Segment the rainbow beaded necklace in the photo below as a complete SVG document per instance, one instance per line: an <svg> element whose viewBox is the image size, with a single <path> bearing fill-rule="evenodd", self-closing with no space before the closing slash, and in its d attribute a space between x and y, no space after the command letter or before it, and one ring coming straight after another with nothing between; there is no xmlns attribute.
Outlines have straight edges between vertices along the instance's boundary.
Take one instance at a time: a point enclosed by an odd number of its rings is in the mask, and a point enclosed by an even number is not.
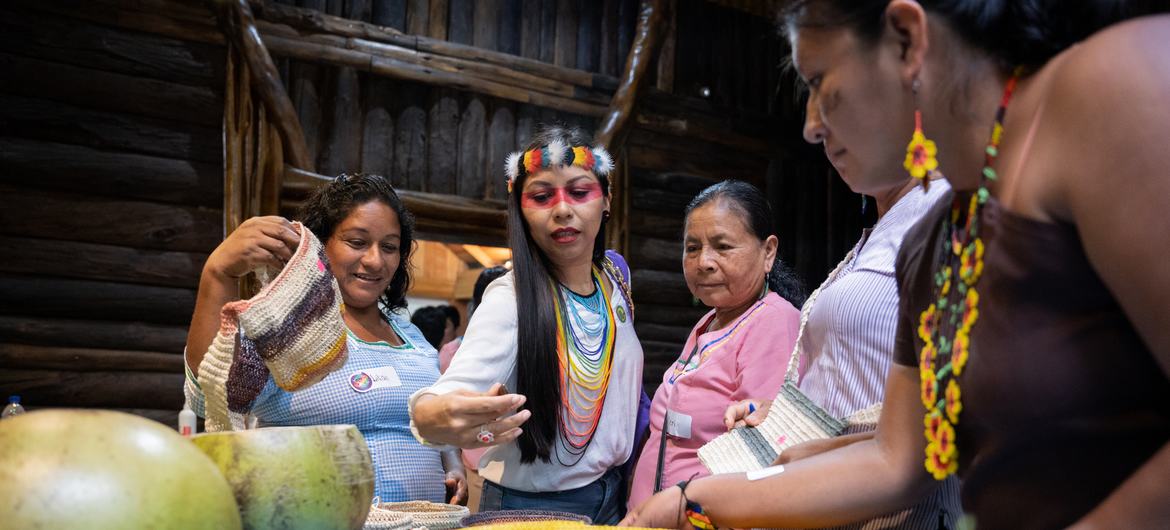
<svg viewBox="0 0 1170 530"><path fill-rule="evenodd" d="M612 370L616 330L613 312L610 304L612 293L600 270L594 267L593 272L594 294L587 297L580 296L556 282L552 284L554 291L554 306L557 322L557 351L560 374L560 390L562 402L557 458L562 465L573 465L582 458L593 438L602 413Z"/></svg>
<svg viewBox="0 0 1170 530"><path fill-rule="evenodd" d="M984 245L980 236L980 220L983 207L990 197L987 184L998 179L994 166L1003 130L1003 119L1022 70L1017 68L1005 86L985 152L985 161L977 191L970 196L962 228L958 227L963 211L963 199L956 192L950 215L944 219L939 237L938 258L934 272L934 301L920 315L919 336L924 342L919 357L921 399L927 411L924 418L925 434L927 441L925 468L937 480L942 480L957 471L958 465L955 426L962 410L961 391L958 380L968 359L971 331L978 318L979 297L976 287L983 270Z"/></svg>

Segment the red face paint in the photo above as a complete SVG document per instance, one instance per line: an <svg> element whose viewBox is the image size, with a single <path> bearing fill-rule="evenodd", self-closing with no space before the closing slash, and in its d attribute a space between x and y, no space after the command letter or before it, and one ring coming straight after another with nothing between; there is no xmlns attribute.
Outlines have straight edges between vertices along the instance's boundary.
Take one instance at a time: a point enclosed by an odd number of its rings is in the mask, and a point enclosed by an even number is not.
<svg viewBox="0 0 1170 530"><path fill-rule="evenodd" d="M587 203L602 197L603 193L599 182L585 182L579 184L575 184L565 187L544 187L528 192L522 193L520 203L522 208L535 209L546 209L551 208L564 201L572 205L577 205Z"/></svg>

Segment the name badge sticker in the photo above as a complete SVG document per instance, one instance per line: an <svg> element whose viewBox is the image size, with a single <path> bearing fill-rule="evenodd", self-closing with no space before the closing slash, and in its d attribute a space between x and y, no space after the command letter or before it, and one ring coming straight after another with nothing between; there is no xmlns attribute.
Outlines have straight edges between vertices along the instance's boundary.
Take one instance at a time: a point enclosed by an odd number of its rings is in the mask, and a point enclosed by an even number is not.
<svg viewBox="0 0 1170 530"><path fill-rule="evenodd" d="M682 439L691 439L691 430L692 418L691 416L667 409L666 434L672 437Z"/></svg>
<svg viewBox="0 0 1170 530"><path fill-rule="evenodd" d="M361 370L355 372L350 375L348 379L349 384L354 391L360 393L364 393L379 388L387 388L400 387L402 383L394 368L390 366L385 366L376 368Z"/></svg>

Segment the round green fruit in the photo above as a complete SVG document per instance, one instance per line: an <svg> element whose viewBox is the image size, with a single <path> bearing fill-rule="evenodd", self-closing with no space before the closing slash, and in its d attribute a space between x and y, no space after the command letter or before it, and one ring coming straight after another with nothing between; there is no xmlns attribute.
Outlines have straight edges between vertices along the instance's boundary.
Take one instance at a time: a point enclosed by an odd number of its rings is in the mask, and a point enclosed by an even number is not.
<svg viewBox="0 0 1170 530"><path fill-rule="evenodd" d="M165 426L138 416L113 411L52 409L0 420L0 512L4 521L0 526L11 528L83 528L90 530L141 528L168 529L241 529L241 519L230 487L215 465L190 442Z"/></svg>
<svg viewBox="0 0 1170 530"><path fill-rule="evenodd" d="M367 444L357 428L349 424L305 427L273 427L242 431L198 434L191 440L218 465L234 491L245 529L361 529L367 516L374 491L374 476Z"/></svg>

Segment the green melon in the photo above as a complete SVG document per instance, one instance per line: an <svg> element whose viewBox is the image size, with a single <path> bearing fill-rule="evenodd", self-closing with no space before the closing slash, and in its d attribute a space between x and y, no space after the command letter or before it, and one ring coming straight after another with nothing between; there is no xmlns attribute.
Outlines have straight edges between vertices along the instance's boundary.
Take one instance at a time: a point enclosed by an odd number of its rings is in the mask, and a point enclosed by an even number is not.
<svg viewBox="0 0 1170 530"><path fill-rule="evenodd" d="M56 409L39 411L0 421L0 512L6 528L83 528L87 530L122 530L132 528L172 529L241 529L241 520L231 489L217 467L192 443L167 427L138 416L113 411Z"/></svg>
<svg viewBox="0 0 1170 530"><path fill-rule="evenodd" d="M234 491L245 529L361 529L368 513L374 490L374 476L367 444L357 428L351 425L303 427L274 427L243 431L199 434L191 439L218 465Z"/></svg>

